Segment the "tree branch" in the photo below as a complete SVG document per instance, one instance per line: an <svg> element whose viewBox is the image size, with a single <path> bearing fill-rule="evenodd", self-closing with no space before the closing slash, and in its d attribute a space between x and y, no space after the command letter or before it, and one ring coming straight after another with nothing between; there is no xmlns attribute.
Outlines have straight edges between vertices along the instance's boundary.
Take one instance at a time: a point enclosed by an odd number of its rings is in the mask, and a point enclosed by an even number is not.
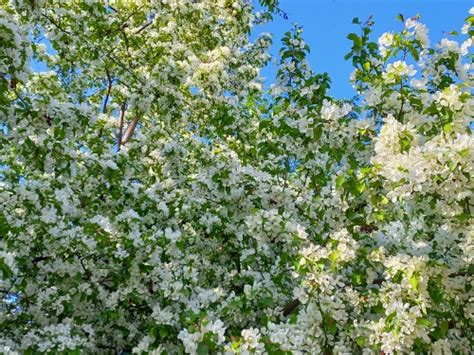
<svg viewBox="0 0 474 355"><path fill-rule="evenodd" d="M102 114L105 114L107 106L111 92L112 87L113 83L109 72L107 68L105 68L106 76L107 74L108 85L107 90L102 109ZM101 138L103 134L103 127L101 127L99 131L99 138Z"/></svg>
<svg viewBox="0 0 474 355"><path fill-rule="evenodd" d="M124 121L125 112L126 108L125 107L125 103L123 103L121 107L121 111L119 121L119 127L117 139L118 151L120 151L122 144L123 131Z"/></svg>
<svg viewBox="0 0 474 355"><path fill-rule="evenodd" d="M134 34L138 34L140 33L148 27L153 23L153 21L149 21L151 22L148 22L144 25L134 32Z"/></svg>
<svg viewBox="0 0 474 355"><path fill-rule="evenodd" d="M61 24L51 17L43 13L40 15L45 18L58 29L62 32L68 34L68 35L72 35L73 34L69 31L65 29L61 26Z"/></svg>
<svg viewBox="0 0 474 355"><path fill-rule="evenodd" d="M131 138L135 130L138 123L138 117L135 117L130 124L125 133L125 135L123 139L123 144L126 144Z"/></svg>
<svg viewBox="0 0 474 355"><path fill-rule="evenodd" d="M302 303L297 299L294 299L286 305L285 306L283 309L283 316L287 317L289 315Z"/></svg>
<svg viewBox="0 0 474 355"><path fill-rule="evenodd" d="M110 73L106 67L105 70L107 77L108 83L107 92L105 97L103 106L102 111L103 114L105 114L107 106L111 91L113 83L112 79L111 78Z"/></svg>
<svg viewBox="0 0 474 355"><path fill-rule="evenodd" d="M81 266L85 273L88 280L89 279L90 281L92 274L90 272L85 266L83 262L83 259L85 259L85 257L81 257L80 259L79 257L79 261L81 265Z"/></svg>
<svg viewBox="0 0 474 355"><path fill-rule="evenodd" d="M37 256L39 257L35 257L32 261L33 263L37 263L41 261L47 260L48 259L52 257L50 256Z"/></svg>

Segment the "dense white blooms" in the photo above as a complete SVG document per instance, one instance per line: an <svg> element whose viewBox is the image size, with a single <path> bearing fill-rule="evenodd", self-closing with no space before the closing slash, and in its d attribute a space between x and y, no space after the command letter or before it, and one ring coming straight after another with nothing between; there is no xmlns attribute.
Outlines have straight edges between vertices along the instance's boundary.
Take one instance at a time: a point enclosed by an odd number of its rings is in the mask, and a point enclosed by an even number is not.
<svg viewBox="0 0 474 355"><path fill-rule="evenodd" d="M379 48L380 53L385 57L388 53L388 49L394 44L395 37L393 33L387 32L382 35L378 40Z"/></svg>
<svg viewBox="0 0 474 355"><path fill-rule="evenodd" d="M394 35L391 33L384 33L378 40L379 45L382 46L387 47L391 46L394 42Z"/></svg>
<svg viewBox="0 0 474 355"><path fill-rule="evenodd" d="M458 110L462 108L463 104L460 99L461 93L459 87L452 83L449 87L445 88L441 92L437 92L434 96L434 100L442 106L448 107L453 110Z"/></svg>
<svg viewBox="0 0 474 355"><path fill-rule="evenodd" d="M408 65L403 61L396 61L396 62L388 64L386 71L384 74L384 78L387 83L394 83L398 80L404 76L408 76L408 77L416 75L416 71L413 65Z"/></svg>
<svg viewBox="0 0 474 355"><path fill-rule="evenodd" d="M369 38L374 22L354 20L363 30L348 36L353 44L348 56L355 68L350 80L360 95L348 101L329 97L330 76L312 71L306 58L309 49L298 26L284 34L275 83L268 89L259 73L270 59L271 36L264 34L250 42L250 31L279 11L278 1L261 1L264 9L257 15L247 0L71 1L2 1L0 15L0 353L15 354L331 354L471 354L474 322L472 265L474 261L474 138L471 130L474 116L472 46L474 12L472 8L457 42L452 36L430 47L427 28L417 17L407 19L399 31L385 32L375 43ZM31 59L45 67L42 72L31 70Z"/></svg>
<svg viewBox="0 0 474 355"><path fill-rule="evenodd" d="M417 18L410 18L405 21L405 25L408 30L411 30L416 40L420 42L422 48L425 48L429 46L428 29L425 25L419 22L418 22Z"/></svg>

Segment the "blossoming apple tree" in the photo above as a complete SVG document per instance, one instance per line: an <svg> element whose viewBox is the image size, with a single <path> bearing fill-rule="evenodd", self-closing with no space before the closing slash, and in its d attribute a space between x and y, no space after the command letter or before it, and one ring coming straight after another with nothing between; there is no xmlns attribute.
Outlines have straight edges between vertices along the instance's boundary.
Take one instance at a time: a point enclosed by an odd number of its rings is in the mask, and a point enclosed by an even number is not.
<svg viewBox="0 0 474 355"><path fill-rule="evenodd" d="M311 70L306 59L309 49L298 26L284 35L273 86L263 89L259 71L271 58L268 51L272 38L264 34L251 43L248 36L255 23L268 21L281 11L275 1L262 0L259 13L245 0L68 1L0 1L0 348L2 353L279 354L391 354L400 353L469 354L473 347L474 169L472 45L474 10L468 15L461 32L430 45L428 30L418 17L403 19L399 31L386 33L375 42L371 41L372 21L353 20L358 31L347 36L353 46L345 58L355 65L351 79L358 96L350 100L336 100L329 95L330 77ZM48 70L32 70L32 63L40 64Z"/></svg>

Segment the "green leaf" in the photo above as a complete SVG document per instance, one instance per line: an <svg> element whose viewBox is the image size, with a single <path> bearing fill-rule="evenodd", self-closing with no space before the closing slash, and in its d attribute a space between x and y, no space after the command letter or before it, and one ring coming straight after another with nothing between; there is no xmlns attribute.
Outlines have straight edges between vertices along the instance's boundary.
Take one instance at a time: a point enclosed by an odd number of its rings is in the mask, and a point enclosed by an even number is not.
<svg viewBox="0 0 474 355"><path fill-rule="evenodd" d="M409 45L408 48L414 59L417 61L419 60L419 55L416 49L411 45Z"/></svg>
<svg viewBox="0 0 474 355"><path fill-rule="evenodd" d="M385 318L385 325L387 330L389 330L393 329L394 322L396 318L397 313L398 312L394 311Z"/></svg>
<svg viewBox="0 0 474 355"><path fill-rule="evenodd" d="M395 283L400 283L401 279L402 281L403 273L400 271L399 271L393 276L392 281Z"/></svg>
<svg viewBox="0 0 474 355"><path fill-rule="evenodd" d="M197 349L197 354L200 355L206 355L210 354L210 349L208 345L204 343L199 343Z"/></svg>
<svg viewBox="0 0 474 355"><path fill-rule="evenodd" d="M265 297L261 299L260 304L263 306L261 307L266 307L270 306L273 302L273 298L269 297Z"/></svg>
<svg viewBox="0 0 474 355"><path fill-rule="evenodd" d="M463 212L455 216L461 223L463 223L467 221L471 218L471 213L467 212Z"/></svg>
<svg viewBox="0 0 474 355"><path fill-rule="evenodd" d="M383 314L385 310L382 303L380 302L379 302L374 306L373 306L371 310L372 310L373 313L378 314Z"/></svg>
<svg viewBox="0 0 474 355"><path fill-rule="evenodd" d="M417 320L417 324L423 325L424 326L428 328L431 328L432 327L432 323L429 319L425 318L418 318Z"/></svg>
<svg viewBox="0 0 474 355"><path fill-rule="evenodd" d="M401 149L401 152L406 152L410 149L411 145L412 142L414 138L413 137L409 131L404 131L400 133L399 137L399 141Z"/></svg>
<svg viewBox="0 0 474 355"><path fill-rule="evenodd" d="M239 341L236 341L232 342L231 346L233 350L237 350L239 347L241 343Z"/></svg>
<svg viewBox="0 0 474 355"><path fill-rule="evenodd" d="M323 323L322 325L323 329L333 335L336 334L337 330L337 322L330 316L326 314L325 314L323 318Z"/></svg>
<svg viewBox="0 0 474 355"><path fill-rule="evenodd" d="M410 284L414 290L418 291L418 287L420 279L419 274L415 272L410 278L409 281Z"/></svg>
<svg viewBox="0 0 474 355"><path fill-rule="evenodd" d="M336 179L336 187L341 188L345 181L345 176L343 175L339 175Z"/></svg>
<svg viewBox="0 0 474 355"><path fill-rule="evenodd" d="M3 275L4 278L7 279L13 276L13 272L11 270L1 258L0 261L0 271Z"/></svg>
<svg viewBox="0 0 474 355"><path fill-rule="evenodd" d="M322 126L320 125L315 125L314 128L314 137L317 141L318 140L321 138L323 130L322 131Z"/></svg>
<svg viewBox="0 0 474 355"><path fill-rule="evenodd" d="M295 314L291 314L289 321L289 324L296 324L298 319L298 318L297 314L293 313Z"/></svg>
<svg viewBox="0 0 474 355"><path fill-rule="evenodd" d="M356 51L360 50L360 49L362 45L362 41L360 37L356 34L355 33L351 33L346 37L350 40L353 41L353 49L357 50Z"/></svg>
<svg viewBox="0 0 474 355"><path fill-rule="evenodd" d="M451 133L453 130L453 124L451 123L449 123L445 125L444 124L443 129L444 133L447 134Z"/></svg>
<svg viewBox="0 0 474 355"><path fill-rule="evenodd" d="M359 40L359 36L358 35L354 33L351 33L347 35L347 38L350 40L355 41Z"/></svg>
<svg viewBox="0 0 474 355"><path fill-rule="evenodd" d="M470 148L466 148L464 149L463 149L457 152L460 157L464 158L468 157L471 152L471 149Z"/></svg>
<svg viewBox="0 0 474 355"><path fill-rule="evenodd" d="M363 181L359 182L357 182L356 187L357 192L360 194L361 194L365 191L366 187L365 182Z"/></svg>
<svg viewBox="0 0 474 355"><path fill-rule="evenodd" d="M363 348L365 346L366 342L367 339L365 337L361 336L356 338L356 343L359 347Z"/></svg>
<svg viewBox="0 0 474 355"><path fill-rule="evenodd" d="M442 320L431 334L435 340L444 339L449 329L449 322L446 320Z"/></svg>
<svg viewBox="0 0 474 355"><path fill-rule="evenodd" d="M380 211L375 211L374 214L374 218L379 221L384 221L386 217L385 213L386 212L378 210Z"/></svg>
<svg viewBox="0 0 474 355"><path fill-rule="evenodd" d="M441 287L439 286L438 282L442 282L441 281L437 281L429 280L427 289L429 294L431 298L435 304L440 304L443 300L443 291Z"/></svg>
<svg viewBox="0 0 474 355"><path fill-rule="evenodd" d="M360 272L355 272L351 277L352 281L354 284L354 285L358 286L362 285L363 279L364 274Z"/></svg>

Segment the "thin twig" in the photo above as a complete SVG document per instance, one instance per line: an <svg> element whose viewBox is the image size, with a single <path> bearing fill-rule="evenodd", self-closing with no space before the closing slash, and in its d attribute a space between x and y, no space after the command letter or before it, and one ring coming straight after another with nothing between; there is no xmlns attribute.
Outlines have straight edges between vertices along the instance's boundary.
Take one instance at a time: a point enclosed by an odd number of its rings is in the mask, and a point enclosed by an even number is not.
<svg viewBox="0 0 474 355"><path fill-rule="evenodd" d="M108 85L107 90L102 109L102 114L105 114L106 112L107 106L111 92L112 87L113 83L109 72L107 68L105 68L106 73L108 82ZM99 131L99 138L101 138L103 134L103 127L101 127Z"/></svg>
<svg viewBox="0 0 474 355"><path fill-rule="evenodd" d="M129 48L129 41L125 31L122 29L121 33L123 34L124 40L125 45L126 49L129 59L130 59L131 56Z"/></svg>
<svg viewBox="0 0 474 355"><path fill-rule="evenodd" d="M31 111L30 106L25 100L25 99L21 97L21 96L16 89L13 89L13 91L15 94L17 98L18 99L19 99L24 106L28 111Z"/></svg>
<svg viewBox="0 0 474 355"><path fill-rule="evenodd" d="M50 22L58 29L62 32L63 32L69 35L71 35L73 34L69 31L65 29L55 20L47 15L43 13L40 15L44 17Z"/></svg>
<svg viewBox="0 0 474 355"><path fill-rule="evenodd" d="M81 266L85 273L87 278L90 280L92 275L90 271L86 268L83 262L83 259L86 257L83 257L79 258L79 259Z"/></svg>
<svg viewBox="0 0 474 355"><path fill-rule="evenodd" d="M294 200L295 200L295 202L297 201L300 195L304 188L306 188L307 181L308 177L308 174L305 174L305 179L303 185L299 190Z"/></svg>
<svg viewBox="0 0 474 355"><path fill-rule="evenodd" d="M402 97L400 109L397 116L398 121L402 122L403 111L404 109L405 100L405 96L403 94L403 79L400 84L400 94Z"/></svg>
<svg viewBox="0 0 474 355"><path fill-rule="evenodd" d="M106 76L107 76L108 84L106 96L104 100L103 108L102 109L102 113L105 114L107 106L111 91L113 83L112 79L111 78L110 73L107 68L105 68Z"/></svg>
<svg viewBox="0 0 474 355"><path fill-rule="evenodd" d="M138 34L140 33L148 27L154 22L152 21L151 21L147 23L134 32L134 34Z"/></svg>
<svg viewBox="0 0 474 355"><path fill-rule="evenodd" d="M119 127L117 139L118 151L120 151L122 145L123 129L124 124L125 108L125 103L123 103L121 107L121 111L119 121Z"/></svg>

